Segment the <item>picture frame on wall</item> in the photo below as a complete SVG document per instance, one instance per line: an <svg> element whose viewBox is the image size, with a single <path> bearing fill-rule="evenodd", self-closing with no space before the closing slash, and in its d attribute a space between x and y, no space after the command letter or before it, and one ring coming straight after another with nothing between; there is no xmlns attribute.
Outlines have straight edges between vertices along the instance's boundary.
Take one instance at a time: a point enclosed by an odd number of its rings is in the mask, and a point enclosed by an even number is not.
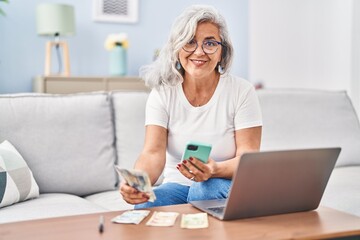
<svg viewBox="0 0 360 240"><path fill-rule="evenodd" d="M126 23L134 23L138 22L138 15L139 9L138 0L93 0L93 20L96 21L103 22Z"/></svg>

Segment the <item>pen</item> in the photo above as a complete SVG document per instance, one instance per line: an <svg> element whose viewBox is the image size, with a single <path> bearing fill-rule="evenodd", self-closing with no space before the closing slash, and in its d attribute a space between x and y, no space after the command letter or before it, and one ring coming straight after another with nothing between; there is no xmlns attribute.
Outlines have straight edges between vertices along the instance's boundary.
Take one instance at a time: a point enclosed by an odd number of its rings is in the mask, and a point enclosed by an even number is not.
<svg viewBox="0 0 360 240"><path fill-rule="evenodd" d="M99 219L99 233L103 233L104 229L104 218L102 214Z"/></svg>

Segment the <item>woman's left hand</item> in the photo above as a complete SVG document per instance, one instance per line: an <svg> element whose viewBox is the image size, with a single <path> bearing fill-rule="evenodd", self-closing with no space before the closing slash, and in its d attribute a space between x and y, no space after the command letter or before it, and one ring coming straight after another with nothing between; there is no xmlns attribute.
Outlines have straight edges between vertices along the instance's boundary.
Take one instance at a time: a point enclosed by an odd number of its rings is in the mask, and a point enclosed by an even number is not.
<svg viewBox="0 0 360 240"><path fill-rule="evenodd" d="M189 157L191 158L187 160L183 160L181 164L180 162L177 166L177 169L186 177L192 181L201 182L205 181L212 177L212 176L215 171L217 164L213 159L209 158L207 163L203 163L203 162L193 157Z"/></svg>

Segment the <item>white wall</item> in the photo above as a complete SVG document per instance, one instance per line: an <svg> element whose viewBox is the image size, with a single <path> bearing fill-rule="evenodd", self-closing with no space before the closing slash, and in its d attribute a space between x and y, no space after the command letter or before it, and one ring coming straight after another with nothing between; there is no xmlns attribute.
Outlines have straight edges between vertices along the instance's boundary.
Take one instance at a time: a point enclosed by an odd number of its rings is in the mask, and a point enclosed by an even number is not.
<svg viewBox="0 0 360 240"><path fill-rule="evenodd" d="M249 79L253 82L262 82L266 88L306 88L330 90L346 90L352 99L359 113L360 102L359 97L360 88L358 82L359 71L353 71L358 68L360 62L354 50L357 47L359 53L359 44L354 42L355 38L353 24L356 18L354 14L355 0L250 0L249 5Z"/></svg>
<svg viewBox="0 0 360 240"><path fill-rule="evenodd" d="M248 0L183 0L179 1L167 0L139 0L139 22L132 24L120 23L98 22L93 21L92 14L93 0L10 0L8 4L0 3L1 7L6 13L6 17L0 16L0 93L32 92L32 78L44 73L45 43L51 39L38 36L36 32L35 9L38 4L46 2L56 2L74 5L76 20L76 36L66 37L70 50L71 75L76 76L103 76L109 74L109 52L104 49L104 43L107 36L112 33L126 32L129 37L130 46L128 50L128 75L137 75L139 67L152 61L155 49L161 48L167 39L171 25L176 17L187 7L193 4L209 4L217 8L225 17L227 21L231 37L235 46L235 57L232 70L234 74L247 78L248 70L248 31L248 9ZM58 62L54 61L55 67Z"/></svg>
<svg viewBox="0 0 360 240"><path fill-rule="evenodd" d="M350 95L352 98L354 105L357 110L358 115L360 118L360 1L356 0L354 0L353 3L353 10L352 15L353 19L352 24L352 81L350 87Z"/></svg>

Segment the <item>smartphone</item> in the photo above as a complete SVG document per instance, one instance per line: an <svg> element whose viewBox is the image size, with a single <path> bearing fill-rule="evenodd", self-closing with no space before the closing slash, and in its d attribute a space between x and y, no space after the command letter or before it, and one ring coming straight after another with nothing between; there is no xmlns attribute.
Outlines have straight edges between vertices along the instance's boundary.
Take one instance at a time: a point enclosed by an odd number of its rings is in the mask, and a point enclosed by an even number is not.
<svg viewBox="0 0 360 240"><path fill-rule="evenodd" d="M205 163L207 163L212 147L212 145L210 144L192 141L191 141L186 144L186 147L183 155L182 160L189 159L190 157L194 157Z"/></svg>

